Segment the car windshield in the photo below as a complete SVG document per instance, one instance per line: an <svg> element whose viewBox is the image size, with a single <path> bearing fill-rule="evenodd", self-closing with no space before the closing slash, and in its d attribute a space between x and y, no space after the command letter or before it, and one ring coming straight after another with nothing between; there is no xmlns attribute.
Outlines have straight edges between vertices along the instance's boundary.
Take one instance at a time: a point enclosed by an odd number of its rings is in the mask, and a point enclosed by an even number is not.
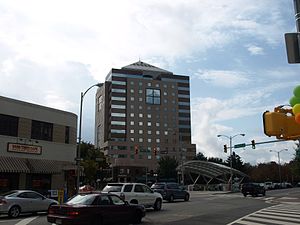
<svg viewBox="0 0 300 225"><path fill-rule="evenodd" d="M88 194L90 195L80 194L78 195L77 195L71 199L67 202L66 203L66 204L71 205L79 204L86 205L91 205L93 202L96 196L97 195Z"/></svg>
<svg viewBox="0 0 300 225"><path fill-rule="evenodd" d="M108 185L101 191L106 192L120 192L122 188L123 185L117 184L112 184Z"/></svg>
<svg viewBox="0 0 300 225"><path fill-rule="evenodd" d="M151 187L151 188L158 189L164 189L164 184L153 184Z"/></svg>

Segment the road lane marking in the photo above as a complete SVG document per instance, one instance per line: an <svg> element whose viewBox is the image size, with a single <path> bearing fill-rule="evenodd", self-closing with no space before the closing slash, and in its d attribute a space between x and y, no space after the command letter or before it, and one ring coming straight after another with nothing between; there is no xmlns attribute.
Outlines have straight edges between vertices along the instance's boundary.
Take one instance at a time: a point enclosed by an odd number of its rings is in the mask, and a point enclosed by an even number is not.
<svg viewBox="0 0 300 225"><path fill-rule="evenodd" d="M25 225L29 224L29 223L39 217L32 217L24 219L14 225Z"/></svg>

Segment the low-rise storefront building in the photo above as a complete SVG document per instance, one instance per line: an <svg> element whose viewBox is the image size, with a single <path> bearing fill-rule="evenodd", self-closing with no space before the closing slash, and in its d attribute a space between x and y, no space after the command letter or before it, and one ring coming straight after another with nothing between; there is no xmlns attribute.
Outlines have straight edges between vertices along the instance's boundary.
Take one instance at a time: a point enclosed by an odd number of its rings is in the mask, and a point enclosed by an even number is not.
<svg viewBox="0 0 300 225"><path fill-rule="evenodd" d="M28 189L35 190L45 195L49 193L49 190L66 190L70 197L75 191L76 178L75 170L77 119L77 115L72 113L30 103L0 96L0 193L10 190L17 189Z"/></svg>

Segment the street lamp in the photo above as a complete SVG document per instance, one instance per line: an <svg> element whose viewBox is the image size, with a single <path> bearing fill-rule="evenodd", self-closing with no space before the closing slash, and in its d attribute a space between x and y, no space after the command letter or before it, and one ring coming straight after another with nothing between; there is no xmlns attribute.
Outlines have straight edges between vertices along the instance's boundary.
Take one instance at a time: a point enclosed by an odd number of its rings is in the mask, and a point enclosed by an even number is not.
<svg viewBox="0 0 300 225"><path fill-rule="evenodd" d="M233 136L221 135L217 135L217 137L225 137L229 139L230 141L230 146L229 144L230 152L230 191L232 191L232 181L233 177L232 162L232 139L238 136L245 136L245 134L241 133L243 134L237 134Z"/></svg>
<svg viewBox="0 0 300 225"><path fill-rule="evenodd" d="M281 176L281 172L280 157L280 152L284 151L288 151L288 149L283 149L279 151L274 150L270 150L270 152L276 152L278 157L278 163L279 177L280 187L282 187Z"/></svg>
<svg viewBox="0 0 300 225"><path fill-rule="evenodd" d="M77 150L76 160L77 166L77 178L76 189L77 193L79 192L80 182L80 170L81 152L81 137L82 119L82 113L83 99L86 93L92 88L96 86L100 87L104 84L102 83L97 83L88 88L84 93L82 91L81 94L80 107L79 124L79 130L78 145L79 143Z"/></svg>

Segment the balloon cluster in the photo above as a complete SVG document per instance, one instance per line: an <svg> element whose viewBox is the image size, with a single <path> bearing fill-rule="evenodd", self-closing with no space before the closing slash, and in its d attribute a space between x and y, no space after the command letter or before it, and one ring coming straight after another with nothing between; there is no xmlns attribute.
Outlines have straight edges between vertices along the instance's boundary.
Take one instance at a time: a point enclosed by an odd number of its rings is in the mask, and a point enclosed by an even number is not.
<svg viewBox="0 0 300 225"><path fill-rule="evenodd" d="M294 95L290 100L290 105L292 106L292 110L295 117L295 121L299 124L300 124L300 85L295 87L293 92L294 94Z"/></svg>

